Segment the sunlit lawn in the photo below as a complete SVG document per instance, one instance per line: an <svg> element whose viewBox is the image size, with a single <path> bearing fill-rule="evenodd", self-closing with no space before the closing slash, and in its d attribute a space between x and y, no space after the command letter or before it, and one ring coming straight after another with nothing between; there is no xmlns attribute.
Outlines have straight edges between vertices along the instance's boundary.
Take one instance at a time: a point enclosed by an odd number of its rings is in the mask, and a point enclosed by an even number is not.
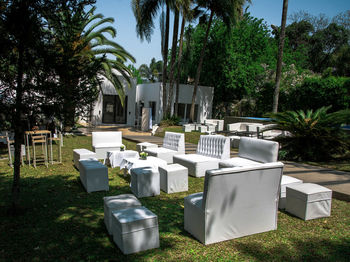
<svg viewBox="0 0 350 262"><path fill-rule="evenodd" d="M332 199L332 217L308 221L304 221L283 212L278 212L278 230L204 246L183 229L183 199L186 195L203 190L203 178L189 178L189 192L170 194L161 192L160 196L140 199L143 205L159 216L160 248L124 256L108 235L103 222L103 205L102 198L105 196L130 193L129 178L124 178L119 169L109 169L110 191L86 193L80 182L78 171L73 167L72 152L73 148L84 148L91 149L91 137L65 137L62 165L51 165L47 168L41 165L36 169L26 166L22 168L21 181L21 202L26 211L21 217L6 217L6 207L9 203L12 178L12 169L7 166L6 161L0 161L0 261L156 261L319 261L349 261L350 253L350 203ZM127 142L127 149L134 149L136 144Z"/></svg>

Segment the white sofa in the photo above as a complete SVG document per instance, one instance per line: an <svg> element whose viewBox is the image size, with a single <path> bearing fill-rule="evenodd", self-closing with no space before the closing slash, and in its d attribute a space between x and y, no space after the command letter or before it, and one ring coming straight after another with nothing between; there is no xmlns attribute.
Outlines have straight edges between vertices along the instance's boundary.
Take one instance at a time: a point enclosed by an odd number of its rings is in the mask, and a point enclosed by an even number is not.
<svg viewBox="0 0 350 262"><path fill-rule="evenodd" d="M215 169L219 168L219 160L230 159L230 139L227 137L219 135L201 135L197 148L196 154L173 155L174 163L177 163L188 168L188 174L195 177L201 177L205 176L206 170Z"/></svg>
<svg viewBox="0 0 350 262"><path fill-rule="evenodd" d="M231 132L246 131L247 131L247 126L252 123L244 122L239 122L235 123L227 124L227 131Z"/></svg>
<svg viewBox="0 0 350 262"><path fill-rule="evenodd" d="M279 146L278 142L264 140L260 139L244 137L241 137L239 147L238 157L231 158L226 160L220 161L219 166L221 168L236 167L251 166L258 165L262 163L277 162Z"/></svg>
<svg viewBox="0 0 350 262"><path fill-rule="evenodd" d="M252 167L240 167L206 171L204 186L204 192L192 194L184 198L184 229L205 245L236 238L277 229L277 221L278 201L280 184L283 168L283 164L279 162L263 164Z"/></svg>
<svg viewBox="0 0 350 262"><path fill-rule="evenodd" d="M162 147L154 148L149 148L144 150L148 155L156 157L164 160L169 164L173 163L173 156L179 154L185 154L185 141L184 134L180 133L172 132L165 132L165 135L163 141L163 145Z"/></svg>
<svg viewBox="0 0 350 262"><path fill-rule="evenodd" d="M214 119L205 119L204 122L207 126L207 124L212 124L216 125L215 129L217 130L215 131L223 131L224 127L224 120Z"/></svg>
<svg viewBox="0 0 350 262"><path fill-rule="evenodd" d="M121 146L125 146L122 143L122 132L120 131L107 131L105 132L92 132L92 146L97 158L100 159L106 159L107 155L107 151L119 151Z"/></svg>

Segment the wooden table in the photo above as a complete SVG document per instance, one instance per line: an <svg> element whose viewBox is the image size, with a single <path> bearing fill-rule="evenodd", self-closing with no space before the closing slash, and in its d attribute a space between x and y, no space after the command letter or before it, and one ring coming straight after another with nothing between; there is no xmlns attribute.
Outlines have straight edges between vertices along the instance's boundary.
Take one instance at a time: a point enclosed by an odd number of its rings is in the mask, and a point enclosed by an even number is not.
<svg viewBox="0 0 350 262"><path fill-rule="evenodd" d="M33 135L44 135L47 137L48 134L50 138L50 156L51 164L53 164L53 159L52 146L51 131L47 130L38 130L36 131L25 131L25 141L27 149L27 158L29 166L30 164L30 156L29 141L29 137ZM45 148L46 152L46 156L47 154L47 148ZM49 146L49 144L46 145Z"/></svg>

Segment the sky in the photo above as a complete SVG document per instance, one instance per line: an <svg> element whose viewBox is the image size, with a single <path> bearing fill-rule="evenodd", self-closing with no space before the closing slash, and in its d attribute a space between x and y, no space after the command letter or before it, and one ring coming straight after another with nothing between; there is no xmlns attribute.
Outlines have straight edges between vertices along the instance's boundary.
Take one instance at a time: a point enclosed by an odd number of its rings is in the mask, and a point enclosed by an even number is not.
<svg viewBox="0 0 350 262"><path fill-rule="evenodd" d="M117 31L117 35L114 40L134 56L136 60L135 67L137 68L142 64L150 64L152 58L155 57L157 61L162 59L161 55L160 46L161 40L159 26L159 19L155 19L155 27L150 44L146 41L142 41L137 37L136 30L136 21L131 8L131 0L97 0L96 5L97 8L95 12L103 14L106 17L112 17L116 20L113 25ZM288 16L291 14L302 10L316 16L322 13L331 18L339 13L350 9L350 0L288 0ZM248 10L253 17L262 18L265 20L268 25L272 24L280 26L281 22L282 6L283 0L252 0ZM171 41L169 41L169 46L171 45Z"/></svg>

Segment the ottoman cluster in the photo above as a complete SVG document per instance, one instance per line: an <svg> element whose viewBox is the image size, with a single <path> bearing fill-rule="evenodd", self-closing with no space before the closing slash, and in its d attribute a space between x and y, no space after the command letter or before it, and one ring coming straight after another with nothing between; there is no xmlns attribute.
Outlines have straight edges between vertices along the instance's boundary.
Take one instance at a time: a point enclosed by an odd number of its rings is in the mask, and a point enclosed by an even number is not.
<svg viewBox="0 0 350 262"><path fill-rule="evenodd" d="M159 240L158 217L152 212L145 207L141 206L140 202L133 194L123 194L123 195L104 197L104 220L108 233L113 236L113 240L123 253L124 254L129 254L159 247Z"/></svg>
<svg viewBox="0 0 350 262"><path fill-rule="evenodd" d="M279 206L280 209L285 209L289 213L298 217L304 220L308 220L326 217L329 217L331 212L331 208L332 190L322 186L316 184L310 183L303 183L303 181L289 176L282 176Z"/></svg>

